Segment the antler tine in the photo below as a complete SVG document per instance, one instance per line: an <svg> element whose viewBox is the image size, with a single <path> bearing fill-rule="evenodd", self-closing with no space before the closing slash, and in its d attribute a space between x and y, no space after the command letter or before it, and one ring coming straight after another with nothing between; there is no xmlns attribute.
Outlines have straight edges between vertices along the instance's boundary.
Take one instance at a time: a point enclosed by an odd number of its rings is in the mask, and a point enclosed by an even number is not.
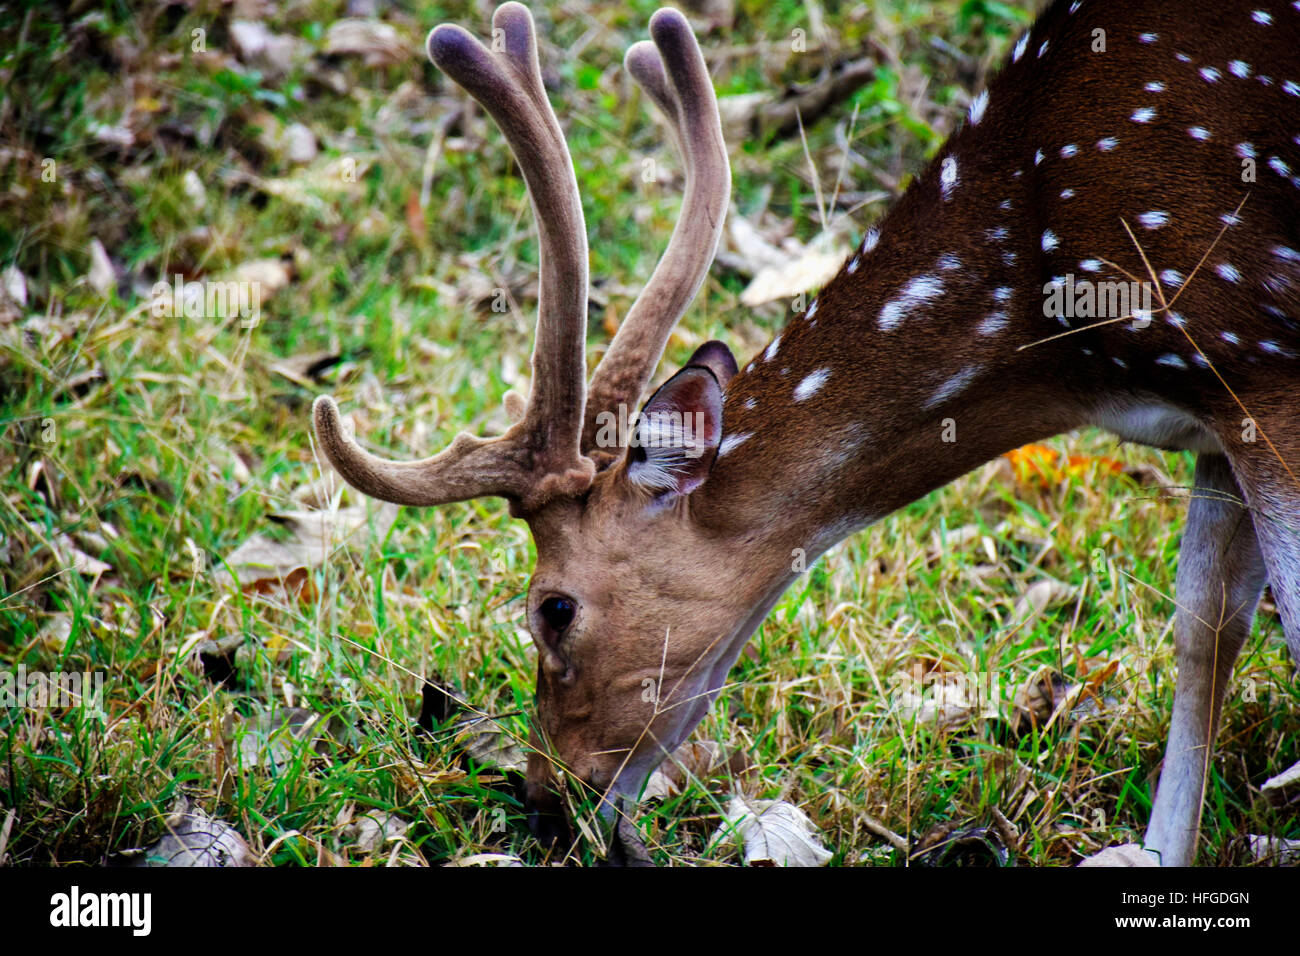
<svg viewBox="0 0 1300 956"><path fill-rule="evenodd" d="M676 226L663 256L603 357L590 383L582 444L585 453L594 447L599 413L637 404L660 360L670 332L700 288L713 259L720 238L730 192L730 169L715 95L700 48L685 17L673 8L657 10L649 23L653 44L646 40L633 45L625 57L626 68L665 114L686 164L686 190Z"/></svg>
<svg viewBox="0 0 1300 956"><path fill-rule="evenodd" d="M585 402L585 343L588 273L585 223L570 154L542 83L532 16L521 4L509 2L494 12L492 51L459 26L443 24L430 32L427 43L430 59L485 107L505 136L525 178L540 235L539 313L532 361L533 373L530 394L523 418L497 439L482 439L462 433L442 453L418 462L393 462L364 452L341 428L336 404L326 396L317 400L312 413L323 452L349 483L371 496L402 504L431 505L495 494L517 501L523 514L536 509L555 496L580 494L594 477L594 464L581 454L579 441Z"/></svg>

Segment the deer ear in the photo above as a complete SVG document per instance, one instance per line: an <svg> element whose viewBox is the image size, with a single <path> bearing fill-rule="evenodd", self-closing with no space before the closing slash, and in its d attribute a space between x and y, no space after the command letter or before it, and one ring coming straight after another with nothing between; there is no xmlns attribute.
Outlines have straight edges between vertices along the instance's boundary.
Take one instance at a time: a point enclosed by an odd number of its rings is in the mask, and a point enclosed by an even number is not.
<svg viewBox="0 0 1300 956"><path fill-rule="evenodd" d="M698 348L684 367L703 366L712 371L721 388L725 389L730 380L738 372L738 364L729 348L721 341L711 340Z"/></svg>
<svg viewBox="0 0 1300 956"><path fill-rule="evenodd" d="M717 356L710 353L710 364L694 362L707 347L699 349L691 362L655 392L639 417L628 448L628 477L634 484L657 494L687 495L704 482L712 465L721 436L723 395L722 387L712 365ZM731 375L735 370L735 363L726 347L717 343L731 362ZM721 370L726 373L724 361Z"/></svg>

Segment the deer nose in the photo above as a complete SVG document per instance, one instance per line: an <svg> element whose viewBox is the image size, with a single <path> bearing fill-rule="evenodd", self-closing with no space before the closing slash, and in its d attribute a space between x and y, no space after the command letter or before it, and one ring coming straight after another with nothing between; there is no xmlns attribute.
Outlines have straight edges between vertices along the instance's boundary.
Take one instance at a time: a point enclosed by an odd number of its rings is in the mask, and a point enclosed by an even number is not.
<svg viewBox="0 0 1300 956"><path fill-rule="evenodd" d="M524 804L529 830L545 849L571 844L573 839L572 832L565 813L562 801L556 793L548 788L531 784L526 787Z"/></svg>

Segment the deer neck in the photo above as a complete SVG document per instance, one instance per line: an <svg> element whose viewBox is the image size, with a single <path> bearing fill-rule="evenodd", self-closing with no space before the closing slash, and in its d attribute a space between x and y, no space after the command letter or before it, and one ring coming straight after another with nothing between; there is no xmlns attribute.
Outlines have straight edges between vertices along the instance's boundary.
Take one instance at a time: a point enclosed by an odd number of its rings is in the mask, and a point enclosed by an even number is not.
<svg viewBox="0 0 1300 956"><path fill-rule="evenodd" d="M804 313L792 321L728 383L723 439L712 475L693 504L700 518L729 537L766 542L788 562L789 551L802 547L810 559L844 537L1012 448L1085 424L1089 395L1098 384L1078 374L1080 337L1023 350L1019 346L1064 330L1062 322L1044 315L1044 285L1053 279L1044 255L1042 230L1030 213L1037 197L1015 169L964 169L952 155L981 155L977 127L961 131L877 228L870 230L857 250Z"/></svg>

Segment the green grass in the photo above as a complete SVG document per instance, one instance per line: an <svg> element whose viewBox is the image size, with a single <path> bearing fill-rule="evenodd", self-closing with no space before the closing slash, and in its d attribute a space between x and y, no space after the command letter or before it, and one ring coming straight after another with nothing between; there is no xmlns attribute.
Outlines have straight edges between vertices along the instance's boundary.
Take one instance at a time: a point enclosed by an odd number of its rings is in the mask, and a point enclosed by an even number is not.
<svg viewBox="0 0 1300 956"><path fill-rule="evenodd" d="M389 67L314 60L273 81L220 58L229 47L228 7L214 3L133 10L112 3L64 21L9 6L0 16L5 83L0 168L0 264L27 277L28 307L0 321L0 669L104 672L105 716L79 709L0 709L0 850L11 863L105 864L153 841L178 796L235 825L268 864L444 862L495 852L543 863L508 779L466 762L449 727L417 737L421 676L438 674L510 733L526 739L535 660L520 630L533 544L498 500L401 513L386 535L333 555L299 593L248 594L222 581L222 562L317 476L306 412L314 393L330 391L356 413L359 433L402 456L428 453L460 430L499 427L501 397L527 367L537 252L526 199L502 139L475 110L449 131L435 167L425 230L407 219L440 118L466 101L419 56ZM1172 574L1185 504L1095 465L1040 490L990 464L833 549L782 599L732 673L730 687L696 733L738 759L637 818L659 863L738 862L738 850L714 839L731 786L800 804L842 864L903 862L866 819L918 840L944 826L989 826L995 807L1019 829L1018 864L1064 864L1143 829L1172 704ZM593 272L622 316L670 234L679 198L672 187L640 184L640 160L649 154L676 168L644 103L627 93L620 59L656 4L536 5L588 216ZM865 161L844 187L893 196L959 120L969 90L956 62L929 43L936 34L987 70L1029 15L1018 5L893 0L868 7L827 7L828 45L847 52L874 38L896 63L807 135L810 154L830 183L839 124ZM1260 797L1260 782L1300 758L1289 715L1298 703L1275 612L1265 609L1239 666L1209 786L1200 861L1242 863L1241 833L1298 836L1296 823ZM1011 689L1048 667L1074 681L1114 663L1098 712L1013 741L999 721L975 721L942 733L905 718L897 687L913 669L993 672ZM740 1L734 30L703 37L705 47L737 46L716 77L728 95L811 79L820 53L772 55L806 19L803 4ZM160 276L211 277L256 259L282 260L292 279L266 303L260 322L152 317L146 296ZM733 151L737 207L767 205L806 239L822 230L803 146L796 140L744 144ZM712 336L750 355L783 320L739 308L740 281L716 270L668 349L667 370ZM305 174L257 141L268 116L313 130L325 162L356 161L357 183L316 182L303 202L266 185ZM1087 434L1052 443L1190 483L1190 461ZM317 47L342 3L291 4L268 25ZM412 4L390 18L412 42L443 19L485 29L471 5ZM1071 585L1067 603L1018 625L1012 611L1027 586L1047 576ZM214 685L194 651L201 639L238 640L234 686ZM316 385L301 385L272 370L276 361L321 350L341 356ZM369 849L356 838L355 819L371 811L408 823L403 840ZM101 295L86 280L95 237L115 261L117 287ZM307 708L323 720L306 739L276 733L287 707ZM110 567L97 577L67 569L67 542ZM470 292L508 286L519 310L493 312ZM96 137L97 124L130 126L136 142L126 149ZM887 207L881 199L850 213L858 234ZM598 307L588 337L593 361L607 342ZM570 859L593 864L603 847L581 840ZM186 191L190 171L204 187L201 210ZM208 56L191 51L192 30L205 29Z"/></svg>

